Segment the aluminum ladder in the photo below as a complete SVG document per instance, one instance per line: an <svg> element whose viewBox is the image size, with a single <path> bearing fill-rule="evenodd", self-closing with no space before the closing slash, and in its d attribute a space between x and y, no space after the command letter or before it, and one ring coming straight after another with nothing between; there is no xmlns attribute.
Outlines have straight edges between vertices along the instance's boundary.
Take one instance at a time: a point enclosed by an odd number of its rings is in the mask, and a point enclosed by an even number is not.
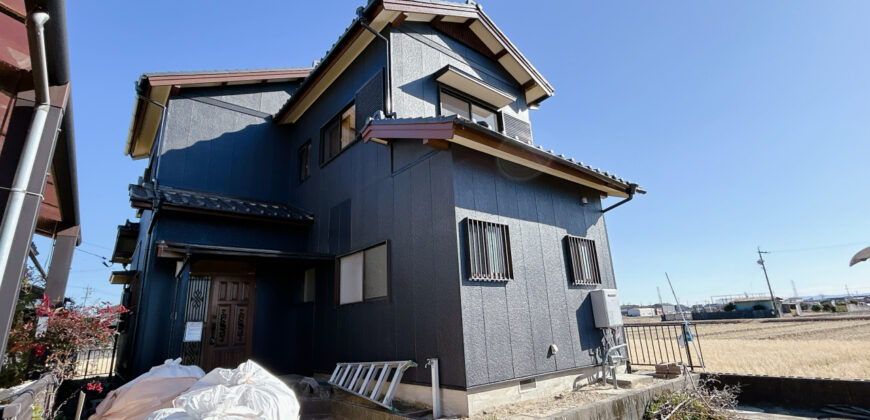
<svg viewBox="0 0 870 420"><path fill-rule="evenodd" d="M347 363L337 363L328 383L341 389L371 401L392 411L397 411L392 405L393 397L405 371L409 368L418 366L414 361L406 361L369 362ZM385 391L383 388L387 381L391 382ZM392 379L388 379L392 370Z"/></svg>

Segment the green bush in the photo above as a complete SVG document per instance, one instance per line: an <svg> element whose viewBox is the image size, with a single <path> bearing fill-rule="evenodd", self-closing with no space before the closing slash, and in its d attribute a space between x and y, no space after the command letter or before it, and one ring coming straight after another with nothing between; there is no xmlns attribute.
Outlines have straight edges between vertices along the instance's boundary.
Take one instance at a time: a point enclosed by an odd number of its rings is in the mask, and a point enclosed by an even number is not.
<svg viewBox="0 0 870 420"><path fill-rule="evenodd" d="M723 309L724 311L729 312L736 310L736 305L732 302L730 302L724 306Z"/></svg>
<svg viewBox="0 0 870 420"><path fill-rule="evenodd" d="M822 306L818 304L813 304L811 308L811 310L815 312L819 312L822 310Z"/></svg>

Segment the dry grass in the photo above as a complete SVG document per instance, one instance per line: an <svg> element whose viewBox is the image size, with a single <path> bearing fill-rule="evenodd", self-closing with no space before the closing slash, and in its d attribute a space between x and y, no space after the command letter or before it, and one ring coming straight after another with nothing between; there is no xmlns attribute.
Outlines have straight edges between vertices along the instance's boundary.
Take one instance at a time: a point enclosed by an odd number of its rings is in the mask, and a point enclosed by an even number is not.
<svg viewBox="0 0 870 420"><path fill-rule="evenodd" d="M702 323L697 325L703 358L708 371L715 372L815 377L870 379L870 319L834 317L817 317L808 319L775 321L771 320L745 320L722 323ZM635 341L634 346L662 346L669 343L668 337L647 336L645 340ZM693 352L693 357L696 361L698 356Z"/></svg>

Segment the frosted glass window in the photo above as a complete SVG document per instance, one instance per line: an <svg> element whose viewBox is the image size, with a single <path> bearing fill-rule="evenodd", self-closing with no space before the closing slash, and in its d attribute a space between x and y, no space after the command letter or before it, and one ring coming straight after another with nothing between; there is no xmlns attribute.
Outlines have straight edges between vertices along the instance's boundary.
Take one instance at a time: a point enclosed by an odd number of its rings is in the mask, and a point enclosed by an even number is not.
<svg viewBox="0 0 870 420"><path fill-rule="evenodd" d="M344 257L339 260L340 270L339 268L340 278L339 303L343 305L346 304L360 302L363 300L363 276L364 252L358 252Z"/></svg>
<svg viewBox="0 0 870 420"><path fill-rule="evenodd" d="M454 115L467 119L470 119L469 106L468 102L446 93L442 91L441 94L441 115L445 116Z"/></svg>
<svg viewBox="0 0 870 420"><path fill-rule="evenodd" d="M364 251L364 298L368 299L387 296L387 248L386 243Z"/></svg>

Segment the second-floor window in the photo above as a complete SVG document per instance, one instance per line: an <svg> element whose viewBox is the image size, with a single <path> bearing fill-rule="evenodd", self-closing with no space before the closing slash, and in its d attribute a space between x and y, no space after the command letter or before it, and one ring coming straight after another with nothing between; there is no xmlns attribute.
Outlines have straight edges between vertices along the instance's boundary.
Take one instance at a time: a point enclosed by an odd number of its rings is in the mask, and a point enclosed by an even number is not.
<svg viewBox="0 0 870 420"><path fill-rule="evenodd" d="M325 163L329 161L350 145L356 139L355 114L355 105L351 104L330 121L321 131L321 163Z"/></svg>
<svg viewBox="0 0 870 420"><path fill-rule="evenodd" d="M310 177L310 157L311 143L309 139L300 149L298 153L299 181L300 183L304 181Z"/></svg>
<svg viewBox="0 0 870 420"><path fill-rule="evenodd" d="M440 95L441 108L440 112L442 116L456 115L463 118L479 123L483 123L489 128L496 131L500 131L498 124L498 115L496 111L487 107L442 89Z"/></svg>

